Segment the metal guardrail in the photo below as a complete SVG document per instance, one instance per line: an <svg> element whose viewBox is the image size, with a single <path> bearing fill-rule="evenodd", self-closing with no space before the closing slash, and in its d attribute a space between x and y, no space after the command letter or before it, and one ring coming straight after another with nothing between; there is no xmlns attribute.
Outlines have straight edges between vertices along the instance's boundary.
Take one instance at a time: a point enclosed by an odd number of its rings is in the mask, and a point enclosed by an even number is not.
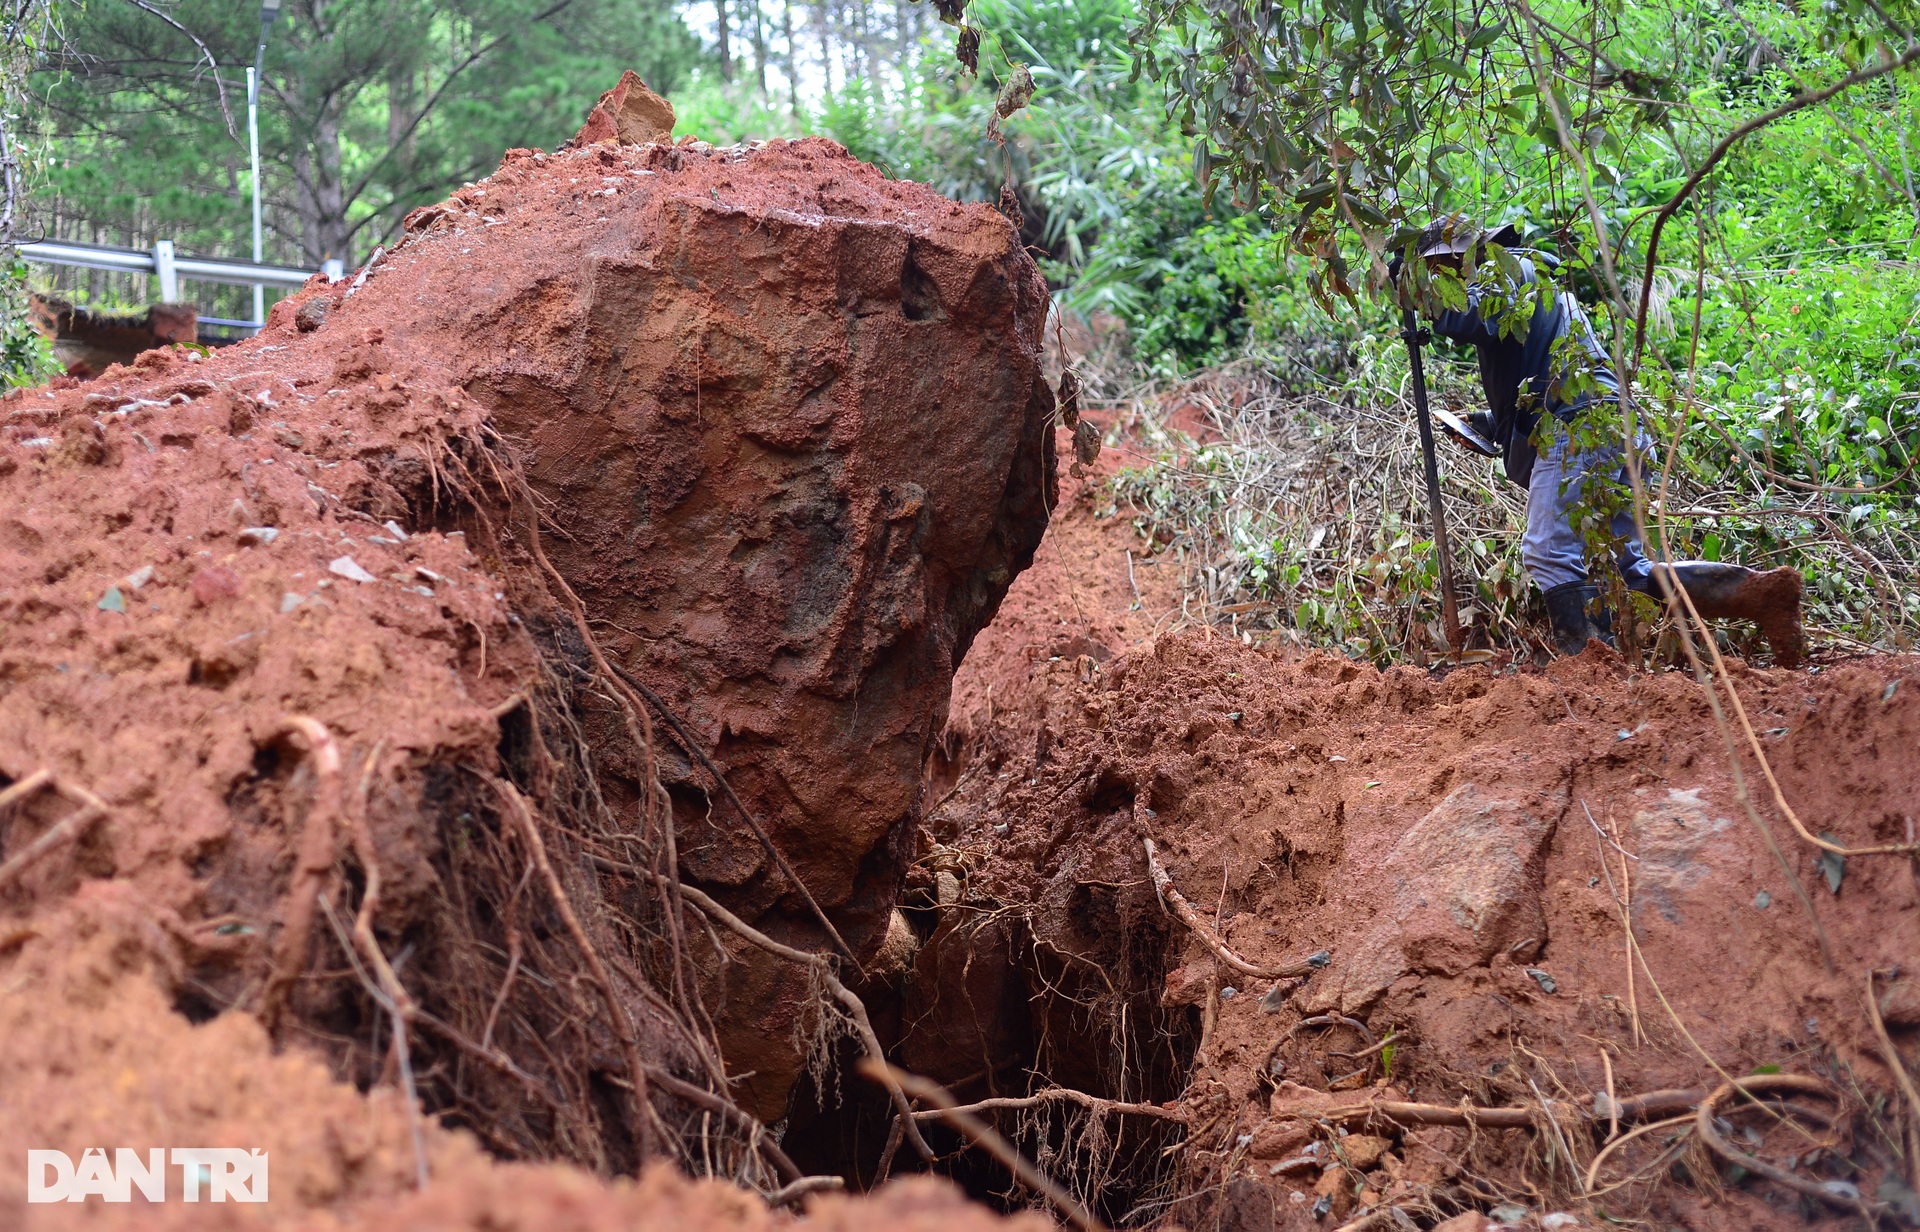
<svg viewBox="0 0 1920 1232"><path fill-rule="evenodd" d="M19 244L17 250L23 258L39 262L147 274L165 273L161 265L170 264L175 277L237 285L261 285L297 288L318 271L229 260L174 256L171 241L159 241L152 251L129 250L75 242L50 240Z"/></svg>
<svg viewBox="0 0 1920 1232"><path fill-rule="evenodd" d="M234 285L298 288L319 271L223 259L175 256L172 241L158 240L151 250L134 250L69 241L47 240L17 244L19 256L34 262L159 276L161 301L178 302L180 278ZM340 261L328 261L324 270L330 280L338 281L344 274ZM222 322L258 329L263 322Z"/></svg>

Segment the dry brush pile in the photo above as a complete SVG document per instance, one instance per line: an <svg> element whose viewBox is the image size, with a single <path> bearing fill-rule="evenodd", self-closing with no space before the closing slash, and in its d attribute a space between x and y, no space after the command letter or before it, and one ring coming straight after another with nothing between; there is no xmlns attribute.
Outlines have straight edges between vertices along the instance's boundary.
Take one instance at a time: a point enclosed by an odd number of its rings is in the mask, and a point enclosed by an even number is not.
<svg viewBox="0 0 1920 1232"><path fill-rule="evenodd" d="M1188 579L1189 617L1262 638L1276 632L1296 645L1337 648L1381 662L1423 662L1444 652L1435 558L1405 357L1386 338L1362 345L1343 378L1305 374L1283 356L1252 356L1172 382L1140 378L1112 354L1084 366L1092 401L1108 412L1136 462L1115 484L1114 502L1137 515L1143 530L1181 556ZM1648 426L1661 445L1647 474L1649 528L1679 559L1708 554L1762 568L1791 563L1809 574L1808 631L1828 655L1909 649L1920 630L1920 540L1898 519L1859 526L1850 515L1850 490L1797 483L1714 429L1715 413L1703 404ZM1494 465L1443 439L1439 445L1444 498L1469 645L1480 653L1545 655L1544 617L1519 561L1526 493L1498 476ZM1429 367L1435 403L1463 414L1484 403L1468 371L1443 362ZM1685 654L1664 613L1642 603L1636 642L1662 663L1683 663ZM1743 628L1718 633L1724 650L1745 654L1759 647Z"/></svg>

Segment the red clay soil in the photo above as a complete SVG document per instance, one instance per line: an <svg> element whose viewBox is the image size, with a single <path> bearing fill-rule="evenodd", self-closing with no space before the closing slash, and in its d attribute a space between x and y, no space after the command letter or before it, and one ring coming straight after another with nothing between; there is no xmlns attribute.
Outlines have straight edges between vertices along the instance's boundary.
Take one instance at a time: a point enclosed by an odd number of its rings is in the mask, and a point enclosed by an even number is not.
<svg viewBox="0 0 1920 1232"><path fill-rule="evenodd" d="M1032 553L1053 498L1052 394L1038 375L1045 288L1003 217L882 176L824 140L735 149L631 143L624 110L613 139L551 154L511 151L498 174L408 218L405 239L343 284L310 286L276 307L260 337L205 359L170 352L0 401L0 1108L0 1228L109 1218L210 1227L197 1208L25 1207L20 1161L27 1150L214 1145L266 1148L273 1161L268 1223L457 1227L625 1227L641 1215L757 1229L772 1217L733 1192L656 1177L629 1191L566 1172L496 1168L487 1155L559 1159L629 1175L652 1150L698 1159L713 1119L685 1097L635 1101L636 1068L706 1089L724 1060L740 1104L776 1119L807 1053L797 1026L812 991L805 974L663 910L651 869L679 868L761 927L805 948L829 948L800 882L864 962L880 949L920 817L922 765L943 724L952 668ZM912 1188L860 1205L821 1205L828 1225L970 1226L927 1188ZM676 712L674 733L625 692L581 638L570 593L606 659ZM799 876L796 883L714 789L709 757ZM428 1123L418 1153L397 1084L405 1070L449 1127ZM379 998L391 978L409 1001L411 1060L396 1052ZM438 1181L405 1201L422 1161ZM253 1227L260 1207L217 1212Z"/></svg>
<svg viewBox="0 0 1920 1232"><path fill-rule="evenodd" d="M1903 1099L1865 1008L1871 970L1891 1040L1920 1072L1920 865L1906 855L1856 855L1837 865L1792 831L1750 756L1736 776L1700 685L1680 673L1635 671L1599 648L1542 669L1390 670L1188 630L1125 646L1169 606L1134 614L1116 600L1110 557L1144 548L1121 517L1100 521L1071 499L979 648L999 647L997 665L969 660L955 697L994 683L992 719L955 701L977 754L931 820L933 863L961 879L942 904L922 898L931 931L909 988L903 1058L973 1099L1066 1085L1106 1098L1157 1103L1178 1121L1027 1112L1003 1125L1116 1218L1129 1210L1216 1229L1332 1228L1374 1213L1373 1227L1480 1229L1487 1211L1525 1228L1600 1228L1608 1218L1689 1231L1868 1226L1844 1195L1875 1201L1882 1226L1920 1226L1913 1131L1920 1110ZM1737 688L1786 797L1806 825L1850 847L1913 844L1920 817L1920 660L1871 657L1808 673L1733 667ZM1612 1126L1590 1110L1636 1096L1773 1070L1812 1078L1839 1103L1803 1096L1792 1126L1749 1109L1719 1122L1735 1146L1839 1195L1831 1204L1714 1159L1691 1130L1698 1089L1663 1114L1681 1118L1619 1146L1585 1179ZM1424 1127L1327 1109L1371 1100L1558 1111L1529 1129ZM1151 838L1173 886L1239 958L1269 971L1326 950L1325 968L1278 981L1235 970L1155 897L1141 837ZM1617 895L1630 902L1635 972ZM1028 629L1023 655L996 639ZM1051 560L1073 561L1041 595ZM1363 1050L1391 1036L1390 1063Z"/></svg>
<svg viewBox="0 0 1920 1232"><path fill-rule="evenodd" d="M992 622L981 632L955 675L940 770L946 787L989 738L1009 736L1014 729L995 720L998 713L1021 709L1037 662L1088 655L1097 663L1150 642L1155 635L1181 623L1178 563L1132 532L1127 511L1114 505L1108 484L1123 468L1139 464L1136 452L1123 447L1106 449L1084 474L1061 478L1059 501L1031 566L1015 579ZM1111 431L1110 415L1091 411L1083 417L1104 431ZM1070 449L1069 434L1061 431L1060 450Z"/></svg>
<svg viewBox="0 0 1920 1232"><path fill-rule="evenodd" d="M1866 1226L1849 1194L1908 1224L1918 1128L1865 1011L1870 970L1894 1049L1920 1043L1920 880L1906 855L1825 860L1791 829L1750 758L1736 775L1699 686L1595 652L1539 670L1394 670L1253 646L1180 624L1173 578L1094 483L1053 490L1052 399L1038 373L1044 290L1004 219L889 180L817 140L730 151L629 143L653 120L610 95L609 141L510 156L499 174L409 218L407 239L346 284L308 287L258 339L201 362L166 354L0 404L0 1162L0 1227L767 1228L788 1220L739 1190L641 1166L648 1149L766 1169L665 1079L705 1090L721 1055L743 1105L778 1118L806 1062L811 981L662 906L650 868L678 870L795 945L829 947L805 898L704 775L711 757L861 959L899 1060L973 1098L1059 1085L1132 1106L1095 1116L1029 1108L1003 1128L1108 1217L1218 1229L1481 1226L1734 1229ZM1813 672L1735 670L1735 681L1785 795L1811 828L1850 846L1912 843L1920 809L1920 662L1869 658ZM257 1146L274 1161L268 1205L28 1206L19 1162L30 1148ZM986 1228L998 1218L924 1177L857 1199L811 1199L806 1219L829 1228ZM1804 1084L1771 1111L1728 1104L1705 1127L1756 1158L1737 1170L1707 1152L1684 1095L1656 1101L1674 1116L1631 1139L1640 1097L1773 1069ZM1327 957L1303 977L1248 976L1172 912L1177 904L1261 970ZM599 665L596 649L685 720L675 736ZM1412 1126L1462 1102L1527 1127ZM378 1000L389 979L411 1000L404 1064ZM969 1151L943 1163L985 1196L1007 1180ZM870 1178L884 1131L867 1154L814 1162ZM400 1086L411 1073L432 1113L417 1132ZM881 940L910 917L918 951ZM1156 895L1143 837L1171 881Z"/></svg>

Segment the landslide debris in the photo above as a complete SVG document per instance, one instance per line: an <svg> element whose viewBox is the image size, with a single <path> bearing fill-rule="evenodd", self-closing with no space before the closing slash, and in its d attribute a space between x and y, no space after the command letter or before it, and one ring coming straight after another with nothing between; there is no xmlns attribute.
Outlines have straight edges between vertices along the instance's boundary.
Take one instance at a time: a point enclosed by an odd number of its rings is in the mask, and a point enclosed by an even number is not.
<svg viewBox="0 0 1920 1232"><path fill-rule="evenodd" d="M975 719L957 785L930 819L929 858L953 883L913 902L929 932L904 995L902 1061L950 1085L960 1100L1043 1098L991 1116L1105 1216L1250 1230L1356 1227L1603 1227L1611 1220L1704 1230L1864 1226L1856 1196L1902 1227L1915 1154L1890 1046L1916 1068L1920 883L1909 855L1852 856L1836 889L1823 853L1794 835L1747 759L1743 787L1786 862L1748 811L1700 685L1678 672L1637 673L1601 651L1535 669L1381 670L1330 655L1247 645L1203 629L1161 635L1131 649L1098 633L1103 613L1076 644L1059 630L1032 648L1024 682L996 690L990 720ZM1912 842L1920 807L1920 701L1913 658L1867 658L1812 674L1735 668L1734 680L1787 799L1809 826L1854 849ZM1219 944L1211 944L1157 901L1142 838ZM1711 1145L1694 1110L1731 1075L1752 1079L1778 1117L1725 1091L1705 1123L1743 1162ZM1113 573L1095 555L1141 550L1119 518L1104 550L1087 549L1084 576ZM1006 605L1012 619L1054 604L1021 581ZM1882 1046L1866 1007L1869 974L1890 1043ZM1280 980L1252 976L1233 962L1305 973ZM1060 527L1093 514L1070 501ZM1477 1128L1458 1109L1486 1109Z"/></svg>
<svg viewBox="0 0 1920 1232"><path fill-rule="evenodd" d="M670 890L678 875L782 941L824 952L837 934L864 964L881 949L920 813L921 764L943 725L952 669L1039 542L1054 481L1050 394L1038 374L1045 285L1003 218L882 175L820 139L721 150L657 139L670 119L635 80L620 83L565 152L510 151L498 173L408 217L404 238L341 284L314 283L277 307L259 338L204 358L172 351L0 400L0 1023L0 1155L101 1145L238 1144L271 1152L275 1218L349 1221L405 1208L424 1226L549 1226L527 1204L478 1198L503 1183L477 1151L630 1175L657 1156L774 1186L792 1178L748 1112L777 1119L821 1022L809 974L717 934ZM873 1208L902 1227L965 1219L917 1188ZM631 1210L710 1192L649 1173ZM0 1169L0 1224L23 1217L20 1169ZM766 1217L702 1196L713 1223L757 1228ZM549 1177L558 1207L581 1211L581 1186ZM436 1185L394 1209L423 1170L471 1194ZM857 1204L821 1217L862 1226Z"/></svg>

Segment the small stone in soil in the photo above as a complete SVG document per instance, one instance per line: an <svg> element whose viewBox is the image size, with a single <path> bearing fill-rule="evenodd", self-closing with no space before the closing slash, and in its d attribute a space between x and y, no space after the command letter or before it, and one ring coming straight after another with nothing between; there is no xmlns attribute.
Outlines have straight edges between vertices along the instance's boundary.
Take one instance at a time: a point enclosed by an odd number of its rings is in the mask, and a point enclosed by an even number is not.
<svg viewBox="0 0 1920 1232"><path fill-rule="evenodd" d="M328 567L330 572L338 576L363 583L373 582L377 579L362 567L350 556L343 555L331 561Z"/></svg>

